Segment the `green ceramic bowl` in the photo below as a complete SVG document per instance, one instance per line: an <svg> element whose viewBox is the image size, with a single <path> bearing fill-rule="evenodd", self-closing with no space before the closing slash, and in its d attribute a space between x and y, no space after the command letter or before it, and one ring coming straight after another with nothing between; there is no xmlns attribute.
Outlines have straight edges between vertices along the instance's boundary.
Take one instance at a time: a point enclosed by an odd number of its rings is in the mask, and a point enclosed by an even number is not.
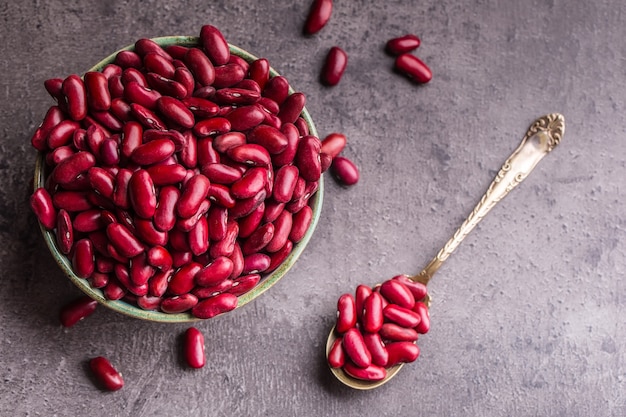
<svg viewBox="0 0 626 417"><path fill-rule="evenodd" d="M105 298L101 290L92 288L86 280L78 277L72 270L71 260L61 253L57 247L54 233L40 225L41 232L48 247L54 259L64 273L83 292L103 305L113 310L132 317L149 321L173 323L190 322L200 320L188 313L169 314L158 311L152 311L144 310L133 304L120 300L112 301ZM312 222L304 238L295 245L291 253L281 265L271 273L263 277L257 286L245 294L239 296L238 308L242 307L262 294L284 277L300 256L311 238L320 215L323 199L323 178L320 178L318 191L311 198L309 202L313 212ZM189 36L166 36L152 39L164 48L171 45L197 46L200 38ZM34 189L45 186L45 164L43 155L39 154L36 159L34 174ZM257 57L235 46L230 45L231 53L239 56L249 62L255 61ZM101 71L105 65L113 62L118 50L92 67L87 71ZM317 132L309 113L305 108L302 113L311 133L317 136ZM280 75L271 67L269 75L274 76ZM133 50L135 45L130 45L120 50Z"/></svg>

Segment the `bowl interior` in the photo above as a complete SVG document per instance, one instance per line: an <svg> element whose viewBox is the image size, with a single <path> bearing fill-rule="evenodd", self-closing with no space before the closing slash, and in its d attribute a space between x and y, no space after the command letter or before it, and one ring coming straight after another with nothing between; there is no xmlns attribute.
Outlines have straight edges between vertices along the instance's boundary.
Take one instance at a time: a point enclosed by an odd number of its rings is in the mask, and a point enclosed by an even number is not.
<svg viewBox="0 0 626 417"><path fill-rule="evenodd" d="M109 300L105 298L101 290L92 288L86 279L79 278L73 271L71 261L57 249L55 233L46 229L40 223L40 228L45 241L53 257L58 265L74 284L86 294L105 306L123 314L136 318L150 321L175 323L188 322L199 320L189 313L169 314L158 311L144 310L137 306L122 300ZM323 178L320 178L318 191L313 195L309 201L313 214L311 224L304 237L301 241L294 245L292 252L279 267L268 275L263 276L257 286L239 297L238 308L248 303L266 291L284 277L300 256L311 238L318 221L321 210L323 198ZM166 36L152 39L164 48L171 45L197 46L200 38L189 36ZM36 159L34 174L34 189L45 186L45 166L44 157L40 152ZM105 65L113 62L117 53L123 50L133 50L135 45L130 45L115 52L93 66L87 71L101 71ZM249 62L256 60L255 56L246 51L235 46L229 44L231 53L239 56ZM301 113L312 135L318 136L315 126L306 108ZM270 67L270 77L281 75ZM290 87L290 94L295 91Z"/></svg>

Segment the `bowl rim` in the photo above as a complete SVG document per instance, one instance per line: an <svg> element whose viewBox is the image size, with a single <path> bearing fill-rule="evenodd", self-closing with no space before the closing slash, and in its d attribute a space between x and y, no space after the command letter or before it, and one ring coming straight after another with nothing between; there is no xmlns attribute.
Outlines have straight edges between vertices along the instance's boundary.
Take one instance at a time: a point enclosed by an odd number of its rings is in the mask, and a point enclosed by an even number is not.
<svg viewBox="0 0 626 417"><path fill-rule="evenodd" d="M102 290L92 288L87 280L79 277L73 272L71 260L59 251L56 244L56 237L52 230L47 230L39 221L39 227L45 242L56 263L73 284L78 287L81 291L104 306L124 315L143 320L164 323L183 323L200 321L205 320L194 317L190 312L171 314L155 310L145 310L124 300L109 300L104 297ZM248 292L239 296L237 309L247 304L265 292L283 278L292 267L303 252L310 240L316 228L321 212L323 201L324 182L322 176L319 181L317 192L308 200L312 211L311 223L304 236L298 243L294 244L291 252L285 260L273 271L269 275L263 276L260 282ZM178 45L192 47L199 45L199 36L164 36L151 39L164 48L173 45ZM34 173L34 189L45 187L45 172L46 166L43 153L38 151L36 158ZM134 43L113 52L86 71L101 71L107 64L112 63L119 51L134 50ZM230 52L249 62L259 59L249 52L229 43ZM317 130L305 105L301 115L308 126L311 135L318 136ZM281 75L270 65L270 77ZM290 83L289 91L290 95L295 91Z"/></svg>

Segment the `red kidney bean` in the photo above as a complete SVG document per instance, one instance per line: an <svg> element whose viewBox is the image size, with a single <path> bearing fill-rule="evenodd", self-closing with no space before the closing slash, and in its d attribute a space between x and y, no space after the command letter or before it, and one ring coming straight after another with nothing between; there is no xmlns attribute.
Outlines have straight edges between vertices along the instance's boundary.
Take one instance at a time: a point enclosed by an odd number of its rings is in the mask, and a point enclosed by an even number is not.
<svg viewBox="0 0 626 417"><path fill-rule="evenodd" d="M359 330L355 327L352 327L343 334L343 340L342 344L346 354L359 368L366 368L371 365L372 361L371 355L364 342L363 337Z"/></svg>
<svg viewBox="0 0 626 417"><path fill-rule="evenodd" d="M261 167L253 167L246 171L240 179L234 182L231 186L230 191L233 196L238 199L244 199L252 197L262 190L265 186L267 178L266 169Z"/></svg>
<svg viewBox="0 0 626 417"><path fill-rule="evenodd" d="M314 136L304 136L300 140L295 158L295 164L299 169L300 175L307 181L318 181L321 175L321 168L320 153L321 145L319 140Z"/></svg>
<svg viewBox="0 0 626 417"><path fill-rule="evenodd" d="M192 294L193 294L199 299L204 299L209 298L228 291L232 287L233 283L231 280L226 280L215 286L209 287L196 287L192 290Z"/></svg>
<svg viewBox="0 0 626 417"><path fill-rule="evenodd" d="M236 64L224 64L226 65L215 66L215 80L213 86L218 89L224 88L231 87L236 85L244 79L246 75L245 70L240 66Z"/></svg>
<svg viewBox="0 0 626 417"><path fill-rule="evenodd" d="M276 252L271 254L270 259L270 264L264 273L269 273L273 271L279 267L287 258L291 253L293 249L293 242L288 240L283 247Z"/></svg>
<svg viewBox="0 0 626 417"><path fill-rule="evenodd" d="M364 333L363 336L364 342L367 348L372 356L372 363L379 366L386 366L388 361L389 355L383 342L379 334L377 333Z"/></svg>
<svg viewBox="0 0 626 417"><path fill-rule="evenodd" d="M230 207L230 214L232 218L237 219L246 216L254 211L265 199L267 194L265 190L262 190L254 196L246 199L237 200L234 205Z"/></svg>
<svg viewBox="0 0 626 417"><path fill-rule="evenodd" d="M154 52L148 52L143 58L143 62L144 68L146 72L159 74L163 77L171 79L174 75L175 68L170 57L170 59L164 58L161 54Z"/></svg>
<svg viewBox="0 0 626 417"><path fill-rule="evenodd" d="M314 34L321 30L327 23L331 16L333 4L332 0L313 0L304 26L304 33L310 35Z"/></svg>
<svg viewBox="0 0 626 417"><path fill-rule="evenodd" d="M176 214L175 210L180 196L180 191L175 186L167 185L162 188L159 193L158 202L154 215L154 223L156 228L162 231L168 231L172 229L176 222Z"/></svg>
<svg viewBox="0 0 626 417"><path fill-rule="evenodd" d="M415 300L411 292L405 285L400 282L396 280L387 280L381 285L380 290L381 295L386 298L389 302L394 303L400 306L408 309L412 309L415 304Z"/></svg>
<svg viewBox="0 0 626 417"><path fill-rule="evenodd" d="M364 305L366 299L372 294L372 290L369 286L361 284L357 286L355 294L355 301L357 316L358 319L361 320L363 315Z"/></svg>
<svg viewBox="0 0 626 417"><path fill-rule="evenodd" d="M214 65L223 65L228 63L231 57L229 46L219 29L211 25L205 25L201 27L200 36L200 43L204 51Z"/></svg>
<svg viewBox="0 0 626 417"><path fill-rule="evenodd" d="M47 140L47 145L49 149L54 149L67 144L70 142L75 131L80 128L80 124L72 120L63 120L51 129L48 135Z"/></svg>
<svg viewBox="0 0 626 417"><path fill-rule="evenodd" d="M298 168L292 165L285 165L277 170L274 183L273 197L276 202L283 203L289 202L292 198L295 187L299 176L299 172Z"/></svg>
<svg viewBox="0 0 626 417"><path fill-rule="evenodd" d="M126 289L122 287L120 283L115 280L110 280L102 290L104 295L106 299L111 300L118 300L122 298L126 295Z"/></svg>
<svg viewBox="0 0 626 417"><path fill-rule="evenodd" d="M121 373L116 370L106 358L100 356L89 360L90 368L96 378L103 388L109 391L116 391L120 389L124 386L124 381Z"/></svg>
<svg viewBox="0 0 626 417"><path fill-rule="evenodd" d="M226 133L230 131L232 126L230 121L223 117L214 117L197 122L193 128L193 132L200 137L204 137L214 135L218 135Z"/></svg>
<svg viewBox="0 0 626 417"><path fill-rule="evenodd" d="M172 56L157 43L153 39L141 38L136 41L134 45L135 51L139 56L144 57L151 53L156 53L169 62L173 60Z"/></svg>
<svg viewBox="0 0 626 417"><path fill-rule="evenodd" d="M406 328L401 326L394 323L384 323L379 332L378 332L383 340L400 341L406 341L413 342L418 339L418 335L417 331L411 328Z"/></svg>
<svg viewBox="0 0 626 417"><path fill-rule="evenodd" d="M143 132L143 128L141 124L135 121L130 121L124 124L121 139L121 152L122 156L126 158L130 158L133 152L142 144Z"/></svg>
<svg viewBox="0 0 626 417"><path fill-rule="evenodd" d="M382 299L381 295L376 292L372 292L368 298L364 300L361 320L364 332L377 333L382 328L384 320L384 313Z"/></svg>
<svg viewBox="0 0 626 417"><path fill-rule="evenodd" d="M191 48L185 53L184 62L187 66L194 76L195 80L203 86L208 86L212 85L215 79L215 70L213 65L210 60L204 52L197 48Z"/></svg>
<svg viewBox="0 0 626 417"><path fill-rule="evenodd" d="M190 217L195 214L203 200L207 197L211 184L207 177L201 174L197 174L190 179L183 188L181 196L177 204L177 214L183 218Z"/></svg>
<svg viewBox="0 0 626 417"><path fill-rule="evenodd" d="M149 174L146 170L141 169L133 173L128 185L130 204L137 214L137 215L143 218L149 219L155 214L157 202L155 187Z"/></svg>
<svg viewBox="0 0 626 417"><path fill-rule="evenodd" d="M224 164L214 163L204 165L201 169L201 173L209 179L211 183L227 185L231 184L240 179L242 176L241 172L237 169L230 166Z"/></svg>
<svg viewBox="0 0 626 417"><path fill-rule="evenodd" d="M202 368L205 364L206 360L205 355L205 344L204 337L198 329L194 327L191 327L186 330L184 338L184 356L187 364L194 369Z"/></svg>
<svg viewBox="0 0 626 417"><path fill-rule="evenodd" d="M175 151L178 152L182 150L187 144L187 136L173 129L167 130L147 129L143 134L143 143L149 142L160 139L168 139L172 141L175 145ZM171 162L175 164L175 161Z"/></svg>
<svg viewBox="0 0 626 417"><path fill-rule="evenodd" d="M331 133L324 138L321 143L321 153L327 154L332 158L336 157L342 152L346 145L347 139L345 135L340 133Z"/></svg>
<svg viewBox="0 0 626 417"><path fill-rule="evenodd" d="M72 266L76 275L81 278L88 278L95 270L95 260L92 242L89 239L85 238L77 241L73 246Z"/></svg>
<svg viewBox="0 0 626 417"><path fill-rule="evenodd" d="M200 219L205 216L211 206L210 201L205 199L201 203L198 209L195 214L188 218L181 218L177 219L176 223L176 227L180 230L187 232L191 231L197 224Z"/></svg>
<svg viewBox="0 0 626 417"><path fill-rule="evenodd" d="M148 109L153 110L157 108L157 100L162 97L160 92L142 85L135 81L130 81L125 85L123 98L130 104L138 104Z"/></svg>
<svg viewBox="0 0 626 417"><path fill-rule="evenodd" d="M195 276L195 280L198 285L205 287L210 287L218 285L223 281L229 278L233 269L233 264L232 260L225 256L221 256L216 258L210 263L203 267Z"/></svg>
<svg viewBox="0 0 626 417"><path fill-rule="evenodd" d="M271 222L275 221L284 210L285 208L285 203L279 203L271 199L269 199L264 202L264 209L262 221L267 222Z"/></svg>
<svg viewBox="0 0 626 417"><path fill-rule="evenodd" d="M158 139L143 144L137 147L131 154L131 160L135 163L141 166L145 166L155 164L168 158L174 154L175 150L175 143L168 139Z"/></svg>
<svg viewBox="0 0 626 417"><path fill-rule="evenodd" d="M233 161L249 165L258 166L268 166L271 162L270 155L266 149L260 145L256 144L245 144L237 146L228 149L227 154Z"/></svg>
<svg viewBox="0 0 626 417"><path fill-rule="evenodd" d="M115 64L106 64L102 70L102 74L104 75L107 80L114 76L120 76L122 73L122 68L119 66Z"/></svg>
<svg viewBox="0 0 626 417"><path fill-rule="evenodd" d="M75 217L72 223L73 229L79 232L87 233L95 231L100 229L104 227L104 222L102 219L102 210L98 209L92 209L80 212L75 216Z"/></svg>
<svg viewBox="0 0 626 417"><path fill-rule="evenodd" d="M118 171L115 180L115 187L113 195L113 201L116 206L123 209L127 209L130 208L130 202L128 190L129 183L131 178L133 174L130 170L123 168Z"/></svg>
<svg viewBox="0 0 626 417"><path fill-rule="evenodd" d="M321 79L323 83L329 86L334 86L338 84L341 79L346 68L347 67L348 57L345 51L339 47L335 46L329 50L324 63L321 74Z"/></svg>
<svg viewBox="0 0 626 417"><path fill-rule="evenodd" d="M243 243L241 247L244 256L251 255L263 250L272 239L274 235L275 228L273 223L266 223L254 231Z"/></svg>
<svg viewBox="0 0 626 417"><path fill-rule="evenodd" d="M46 113L42 122L31 138L31 145L41 152L47 149L47 137L52 129L65 119L65 115L59 106L51 106Z"/></svg>
<svg viewBox="0 0 626 417"><path fill-rule="evenodd" d="M191 131L185 131L184 134L186 141L187 145L179 152L179 158L185 167L192 169L197 166L197 140Z"/></svg>
<svg viewBox="0 0 626 417"><path fill-rule="evenodd" d="M151 247L148 251L146 255L146 260L148 264L152 266L161 270L167 270L171 268L173 261L170 253L162 246L157 245Z"/></svg>
<svg viewBox="0 0 626 417"><path fill-rule="evenodd" d="M125 86L121 75L116 75L108 79L108 87L112 100L111 105L112 110L113 108L113 103L115 99L120 99L124 97Z"/></svg>
<svg viewBox="0 0 626 417"><path fill-rule="evenodd" d="M104 169L96 166L90 168L87 172L87 176L90 184L93 189L103 196L109 199L113 198L113 194L115 187L115 176L114 176Z"/></svg>
<svg viewBox="0 0 626 417"><path fill-rule="evenodd" d="M53 166L57 165L60 162L69 156L74 154L75 152L74 148L69 145L64 145L52 150L45 155L46 160L46 164Z"/></svg>
<svg viewBox="0 0 626 417"><path fill-rule="evenodd" d="M321 171L322 173L326 172L331 165L332 163L332 158L331 156L324 153L320 153L320 161Z"/></svg>
<svg viewBox="0 0 626 417"><path fill-rule="evenodd" d="M338 336L335 340L328 354L328 362L331 368L340 368L344 366L345 362L345 353L343 349L342 342L342 338Z"/></svg>
<svg viewBox="0 0 626 417"><path fill-rule="evenodd" d="M151 166L146 169L152 179L155 186L173 185L182 182L188 172L181 164L173 164L171 165L157 165Z"/></svg>
<svg viewBox="0 0 626 417"><path fill-rule="evenodd" d="M164 96L168 96L175 99L184 99L188 94L187 87L181 83L173 79L165 77L159 74L151 72L146 75L146 80L150 88ZM185 69L180 69L180 71L187 71L190 77L194 78L189 71ZM176 77L176 71L173 76Z"/></svg>
<svg viewBox="0 0 626 417"><path fill-rule="evenodd" d="M258 91L249 89L234 87L227 88L221 88L216 91L212 99L216 102L224 106L229 105L248 105L256 103L261 99L261 95Z"/></svg>
<svg viewBox="0 0 626 417"><path fill-rule="evenodd" d="M68 212L62 208L58 212L56 222L56 237L57 245L62 254L68 255L72 249L74 242L74 236L72 224L70 216Z"/></svg>
<svg viewBox="0 0 626 417"><path fill-rule="evenodd" d="M367 381L376 381L383 380L386 376L386 370L384 367L373 364L365 368L361 368L354 364L350 362L346 362L343 369L346 373L354 378Z"/></svg>
<svg viewBox="0 0 626 417"><path fill-rule="evenodd" d="M141 58L136 52L132 51L121 51L117 53L115 58L114 63L124 69L127 68L141 68L142 64Z"/></svg>
<svg viewBox="0 0 626 417"><path fill-rule="evenodd" d="M51 96L56 99L62 94L62 87L63 79L61 78L52 78L44 81L44 86L46 90L50 95Z"/></svg>
<svg viewBox="0 0 626 417"><path fill-rule="evenodd" d="M159 309L162 299L161 297L156 297L148 295L144 295L140 297L137 297L136 302L137 306L144 310L151 310L155 311Z"/></svg>
<svg viewBox="0 0 626 417"><path fill-rule="evenodd" d="M148 292L151 296L156 297L161 297L165 294L169 284L169 280L170 280L174 272L174 270L170 268L163 268L162 270L158 271L149 279L148 284Z"/></svg>
<svg viewBox="0 0 626 417"><path fill-rule="evenodd" d="M168 233L157 229L151 220L146 219L142 219L137 217L134 220L135 231L136 235L141 241L145 243L149 246L158 245L162 246L167 244L168 240Z"/></svg>
<svg viewBox="0 0 626 417"><path fill-rule="evenodd" d="M80 321L86 318L94 313L98 303L93 299L87 296L82 296L63 306L60 311L59 317L61 324L65 327L71 327Z"/></svg>
<svg viewBox="0 0 626 417"><path fill-rule="evenodd" d="M424 334L428 332L430 327L430 319L428 306L423 302L420 301L415 303L413 310L419 315L421 320L419 324L414 329L419 333Z"/></svg>
<svg viewBox="0 0 626 417"><path fill-rule="evenodd" d="M355 164L347 158L339 156L333 159L330 169L334 177L340 184L344 185L349 186L353 185L357 183L359 179L359 171Z"/></svg>
<svg viewBox="0 0 626 417"><path fill-rule="evenodd" d="M134 257L130 260L130 265L129 272L130 278L134 285L141 286L147 284L150 278L154 275L155 271L154 267L148 263L146 254L142 253Z"/></svg>
<svg viewBox="0 0 626 417"><path fill-rule="evenodd" d="M235 64L236 64L242 67L246 72L247 74L249 67L249 63L244 59L243 58L233 54L231 54L228 63Z"/></svg>
<svg viewBox="0 0 626 417"><path fill-rule="evenodd" d="M244 257L244 267L242 273L245 274L253 274L265 272L269 267L271 262L271 258L267 255L263 253L256 253Z"/></svg>
<svg viewBox="0 0 626 417"><path fill-rule="evenodd" d="M213 143L213 147L217 152L226 153L230 149L247 143L247 138L245 134L241 132L229 132L218 136L214 138Z"/></svg>
<svg viewBox="0 0 626 417"><path fill-rule="evenodd" d="M118 165L120 161L120 152L119 147L117 141L111 138L106 138L103 142L100 148L100 157L103 164L107 166L111 166Z"/></svg>
<svg viewBox="0 0 626 417"><path fill-rule="evenodd" d="M142 72L135 68L128 68L123 70L121 77L121 81L126 88L130 82L137 82L139 85L148 88L147 81L145 76Z"/></svg>
<svg viewBox="0 0 626 417"><path fill-rule="evenodd" d="M100 154L100 149L101 145L105 139L105 133L102 127L95 124L89 126L86 131L86 142L89 148L94 155L99 156Z"/></svg>
<svg viewBox="0 0 626 417"><path fill-rule="evenodd" d="M196 117L201 118L209 118L214 116L218 114L219 110L219 105L209 100L197 97L187 97L182 100L182 102Z"/></svg>
<svg viewBox="0 0 626 417"><path fill-rule="evenodd" d="M111 200L103 196L95 191L91 191L86 194L89 201L93 206L102 208L110 211L115 209L115 208Z"/></svg>
<svg viewBox="0 0 626 417"><path fill-rule="evenodd" d="M96 122L97 121L102 126L106 127L112 131L117 132L121 131L123 126L121 121L117 119L113 113L109 111L91 111L90 114Z"/></svg>
<svg viewBox="0 0 626 417"><path fill-rule="evenodd" d="M170 45L164 48L166 53L167 52L173 59L177 59L181 60L184 59L184 56L186 52L187 52L189 48L181 45Z"/></svg>
<svg viewBox="0 0 626 417"><path fill-rule="evenodd" d="M68 114L72 120L79 121L83 120L87 114L88 109L87 106L87 95L85 86L82 79L77 74L73 74L64 79L62 86L62 92L66 99L67 105L67 110Z"/></svg>
<svg viewBox="0 0 626 417"><path fill-rule="evenodd" d="M414 343L406 341L397 342L389 343L385 346L388 353L388 360L386 366L389 367L396 365L400 363L409 363L415 361L419 357L420 351L419 347Z"/></svg>
<svg viewBox="0 0 626 417"><path fill-rule="evenodd" d="M174 123L184 128L192 128L195 124L195 119L192 112L179 100L172 97L163 96L157 100L157 108L161 114Z"/></svg>
<svg viewBox="0 0 626 417"><path fill-rule="evenodd" d="M422 283L411 280L408 276L404 275L399 275L392 278L392 279L397 280L401 282L410 290L414 297L416 301L422 300L426 297L427 293L427 289L426 285L422 284Z"/></svg>
<svg viewBox="0 0 626 417"><path fill-rule="evenodd" d="M224 116L230 122L232 131L245 131L254 127L257 126L265 120L265 116L262 110L257 106L249 105L251 106L244 106L233 109L233 110Z"/></svg>
<svg viewBox="0 0 626 417"><path fill-rule="evenodd" d="M205 216L201 216L194 227L190 230L188 235L189 245L193 254L197 256L202 254L207 251L209 246L208 227L207 219Z"/></svg>
<svg viewBox="0 0 626 417"><path fill-rule="evenodd" d="M278 103L270 98L266 97L260 97L256 103L257 105L261 106L264 111L275 115L279 112L280 108Z"/></svg>
<svg viewBox="0 0 626 417"><path fill-rule="evenodd" d="M176 314L185 312L195 307L198 303L198 298L194 295L190 293L187 293L175 296L166 298L163 299L160 307L163 312L171 314Z"/></svg>
<svg viewBox="0 0 626 417"><path fill-rule="evenodd" d="M126 257L131 258L144 251L144 247L141 243L132 233L127 227L119 223L112 223L107 226L106 231L108 237L113 247Z"/></svg>
<svg viewBox="0 0 626 417"><path fill-rule="evenodd" d="M251 130L248 134L247 139L249 143L255 143L260 145L267 149L270 154L279 154L287 148L288 144L287 138L280 130L268 125L258 125Z"/></svg>
<svg viewBox="0 0 626 417"><path fill-rule="evenodd" d="M283 211L273 223L274 225L274 235L272 239L265 248L266 252L273 253L279 251L287 242L291 231L293 219L291 213L287 211Z"/></svg>
<svg viewBox="0 0 626 417"><path fill-rule="evenodd" d="M409 309L393 304L389 304L384 308L383 313L384 317L388 320L397 324L403 327L413 328L417 326L421 320L420 315L413 311Z"/></svg>
<svg viewBox="0 0 626 417"><path fill-rule="evenodd" d="M269 79L265 86L263 90L263 96L270 99L274 101L279 105L283 103L289 94L289 84L287 80L284 76L276 76Z"/></svg>
<svg viewBox="0 0 626 417"><path fill-rule="evenodd" d="M339 297L337 304L337 317L335 329L340 334L345 334L349 329L355 328L357 320L355 298L350 294L344 294Z"/></svg>
<svg viewBox="0 0 626 417"><path fill-rule="evenodd" d="M196 84L196 87L192 94L192 96L201 98L210 99L214 96L216 89L212 85L206 86L202 86L198 87Z"/></svg>
<svg viewBox="0 0 626 417"><path fill-rule="evenodd" d="M276 166L280 166L287 165L293 162L294 158L296 154L300 137L299 133L296 127L291 123L286 123L288 124L283 124L280 130L283 134L287 140L287 145L284 150L280 153L272 156L272 163Z"/></svg>
<svg viewBox="0 0 626 417"><path fill-rule="evenodd" d="M89 147L87 143L87 133L86 129L78 128L72 133L72 145L79 151L89 151ZM71 146L70 144L66 146Z"/></svg>
<svg viewBox="0 0 626 417"><path fill-rule="evenodd" d="M57 212L54 206L52 198L48 191L44 188L37 188L30 197L30 206L41 224L46 228L50 230L54 228L57 222Z"/></svg>
<svg viewBox="0 0 626 417"><path fill-rule="evenodd" d="M209 200L223 207L231 209L235 207L236 201L230 193L230 189L224 185L216 184L211 184L208 192L208 196ZM251 199L241 200L241 201L246 202Z"/></svg>
<svg viewBox="0 0 626 417"><path fill-rule="evenodd" d="M293 222L292 229L288 238L295 243L297 243L303 239L312 221L313 214L312 209L308 206L304 206L301 210L294 214L293 218Z"/></svg>
<svg viewBox="0 0 626 417"><path fill-rule="evenodd" d="M228 289L227 292L236 296L242 295L248 292L256 286L260 280L261 276L257 274L250 274L246 275L242 275L235 279L233 281L231 288Z"/></svg>
<svg viewBox="0 0 626 417"><path fill-rule="evenodd" d="M96 111L104 111L110 109L111 97L108 88L108 81L104 73L91 71L84 74L84 83L86 90L89 108Z"/></svg>
<svg viewBox="0 0 626 417"><path fill-rule="evenodd" d="M409 53L405 53L398 56L395 61L395 69L417 83L428 83L432 78L432 73L429 67L417 57Z"/></svg>
<svg viewBox="0 0 626 417"><path fill-rule="evenodd" d="M184 88L185 92L182 97L174 96L177 98L186 98L190 97L195 87L195 80L192 73L187 67L179 67L175 69L174 77L174 81L179 84ZM177 95L180 93L178 85L173 84L165 90L170 91L175 91ZM165 87L167 84L162 86Z"/></svg>
<svg viewBox="0 0 626 417"><path fill-rule="evenodd" d="M305 106L306 99L304 94L300 92L296 92L288 96L285 100L281 105L278 115L279 118L283 124L288 123L293 123L297 120Z"/></svg>
<svg viewBox="0 0 626 417"><path fill-rule="evenodd" d="M230 277L229 276L230 280L234 279L242 275L243 270L244 266L244 257L240 247L239 243L235 242L233 246L233 250L229 256L229 258L233 263L233 270Z"/></svg>
<svg viewBox="0 0 626 417"><path fill-rule="evenodd" d="M58 209L64 209L70 212L79 212L93 208L93 206L89 200L87 192L79 191L58 191L52 195L53 204Z"/></svg>
<svg viewBox="0 0 626 417"><path fill-rule="evenodd" d="M109 272L100 272L96 271L87 279L89 283L92 288L101 289L105 287L108 283L109 279ZM97 264L98 266L98 258L96 258Z"/></svg>
<svg viewBox="0 0 626 417"><path fill-rule="evenodd" d="M238 219L239 228L239 232L238 236L243 239L248 238L258 227L263 219L264 215L265 208L265 204L266 203L262 202L249 214Z"/></svg>
<svg viewBox="0 0 626 417"><path fill-rule="evenodd" d="M220 314L233 310L237 305L238 299L235 295L227 293L223 293L214 297L202 300L194 307L193 307L191 312L195 317L203 319L212 318Z"/></svg>
<svg viewBox="0 0 626 417"><path fill-rule="evenodd" d="M189 293L195 284L194 276L202 269L202 265L196 262L190 262L179 269L172 277L169 283L169 292L176 295L180 295Z"/></svg>
<svg viewBox="0 0 626 417"><path fill-rule="evenodd" d="M270 76L270 66L268 60L264 58L259 58L252 62L249 66L248 72L249 78L255 81L259 85L262 91Z"/></svg>
<svg viewBox="0 0 626 417"><path fill-rule="evenodd" d="M166 126L164 122L153 112L149 109L139 104L135 103L131 103L130 106L132 115L145 127L149 129L166 130Z"/></svg>
<svg viewBox="0 0 626 417"><path fill-rule="evenodd" d="M420 46L421 41L416 35L412 34L406 34L406 35L388 40L385 48L388 53L395 56L410 52L416 49Z"/></svg>

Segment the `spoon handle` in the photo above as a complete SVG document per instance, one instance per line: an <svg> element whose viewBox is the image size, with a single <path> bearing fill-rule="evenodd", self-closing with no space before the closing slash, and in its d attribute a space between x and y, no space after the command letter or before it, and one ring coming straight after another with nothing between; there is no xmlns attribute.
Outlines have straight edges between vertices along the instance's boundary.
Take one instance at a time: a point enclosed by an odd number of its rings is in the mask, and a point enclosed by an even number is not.
<svg viewBox="0 0 626 417"><path fill-rule="evenodd" d="M520 145L505 162L485 193L467 218L450 239L424 269L411 279L426 284L462 241L499 201L524 180L542 158L559 144L564 132L564 117L556 112L537 119L529 128Z"/></svg>

